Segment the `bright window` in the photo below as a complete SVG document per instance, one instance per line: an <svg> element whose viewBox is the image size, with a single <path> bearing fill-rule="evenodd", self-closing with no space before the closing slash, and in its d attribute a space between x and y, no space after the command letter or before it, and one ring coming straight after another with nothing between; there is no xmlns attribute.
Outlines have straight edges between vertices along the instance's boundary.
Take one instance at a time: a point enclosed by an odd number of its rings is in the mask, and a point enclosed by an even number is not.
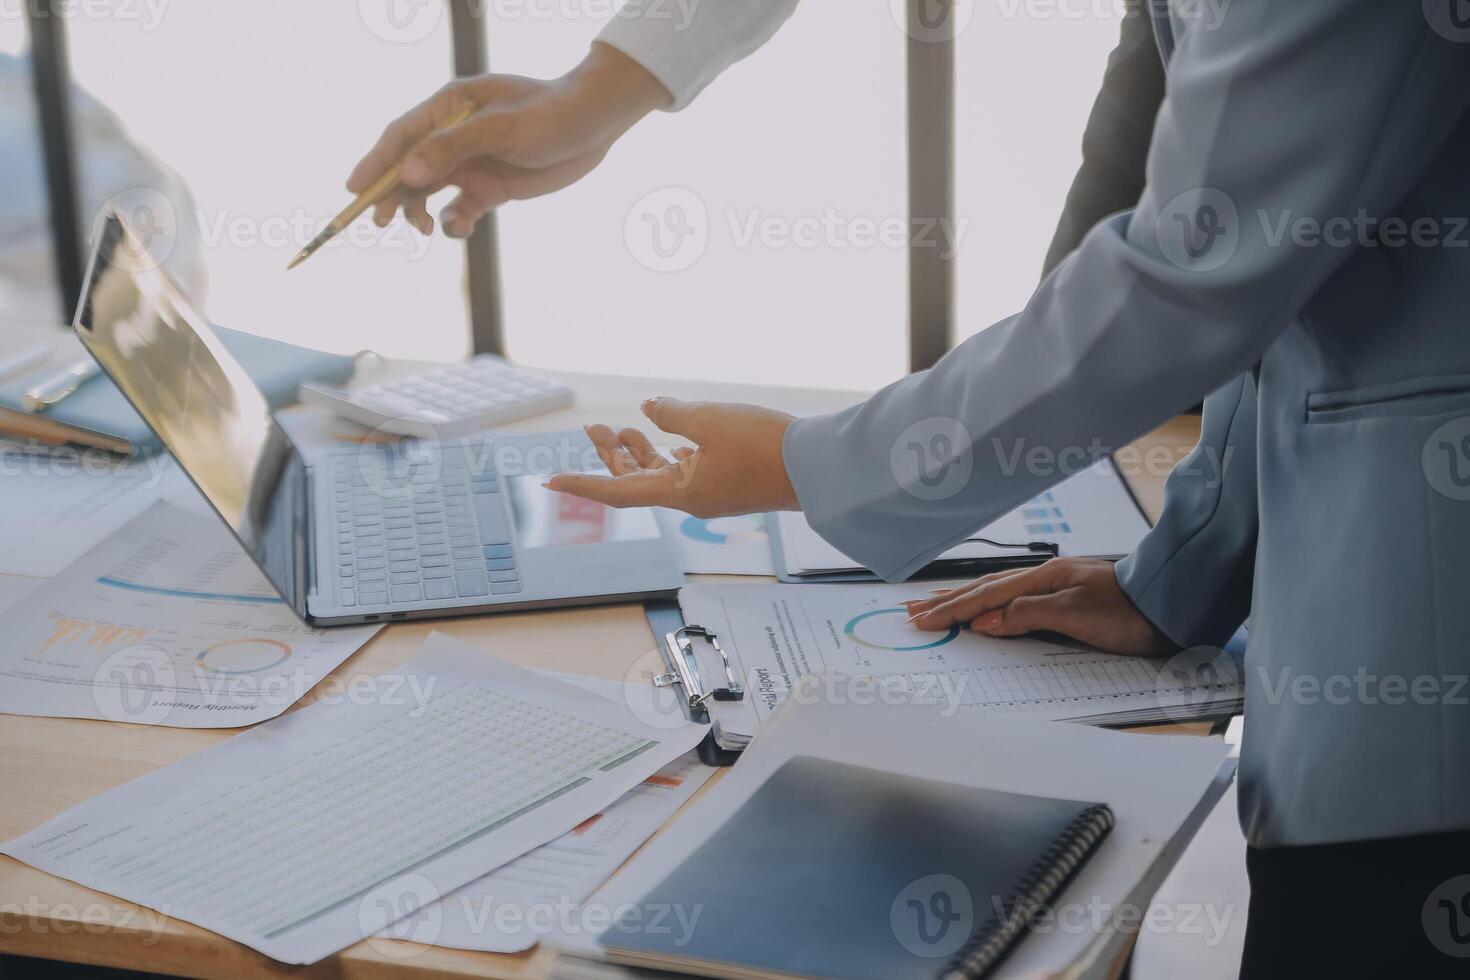
<svg viewBox="0 0 1470 980"><path fill-rule="evenodd" d="M645 120L587 179L565 192L502 210L501 241L508 346L523 363L581 370L851 388L882 386L907 370L905 37L889 0L806 0L772 43L716 81L688 110ZM343 178L387 120L443 84L450 67L449 14L434 0L365 0L349 5L259 0L249 4L78 5L68 27L75 78L121 117L133 137L188 182L208 273L207 312L219 323L334 350L370 348L392 355L453 359L467 350L462 246L441 237L425 242L400 223L380 233L363 221L349 238L288 275L284 263L318 226L347 202ZM972 4L958 42L958 322L962 337L1018 310L1031 292L1079 155L1082 128L1120 24L1105 5ZM607 0L484 0L484 23L494 70L548 77L575 63L600 27ZM0 17L0 52L22 50L25 24L14 15ZM130 11L95 19L84 11Z"/></svg>
<svg viewBox="0 0 1470 980"><path fill-rule="evenodd" d="M959 255L957 301L957 339L964 338L1022 310L1035 288L1069 188L1082 159L1081 146L1086 120L1101 83L1108 55L1117 43L1121 25L1122 0L1003 0L973 5L973 15L957 40L957 211L967 223Z"/></svg>
<svg viewBox="0 0 1470 980"><path fill-rule="evenodd" d="M192 190L208 271L207 313L222 325L348 353L365 347L400 356L458 358L469 346L462 292L463 248L440 237L427 243L401 224L379 232L368 222L288 275L285 264L317 228L351 200L342 185L350 168L388 120L448 78L450 46L447 17L423 44L394 44L373 33L355 5L254 0L250 4L163 3L159 20L77 17L68 22L75 79L119 114L134 138L182 176ZM125 4L115 10L147 11L146 4Z"/></svg>

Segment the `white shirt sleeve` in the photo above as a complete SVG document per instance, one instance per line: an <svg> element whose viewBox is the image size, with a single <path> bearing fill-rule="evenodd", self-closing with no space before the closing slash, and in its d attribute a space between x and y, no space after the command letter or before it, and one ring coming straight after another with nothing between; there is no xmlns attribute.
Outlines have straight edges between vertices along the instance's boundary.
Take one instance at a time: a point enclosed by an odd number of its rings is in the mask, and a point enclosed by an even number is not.
<svg viewBox="0 0 1470 980"><path fill-rule="evenodd" d="M797 0L626 0L597 39L624 52L655 76L673 95L672 111L684 108L716 77L729 66L754 52L772 37L796 7Z"/></svg>

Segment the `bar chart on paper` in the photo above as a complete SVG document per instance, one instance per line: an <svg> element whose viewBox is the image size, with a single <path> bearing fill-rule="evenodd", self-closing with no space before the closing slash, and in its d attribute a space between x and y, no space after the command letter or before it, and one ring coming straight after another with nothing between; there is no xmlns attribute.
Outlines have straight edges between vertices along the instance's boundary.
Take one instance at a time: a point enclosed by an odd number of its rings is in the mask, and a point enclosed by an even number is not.
<svg viewBox="0 0 1470 980"><path fill-rule="evenodd" d="M151 507L0 617L0 629L9 640L0 658L0 710L187 727L234 727L278 715L376 632L373 627L326 631L306 627L269 587L261 573L212 517L159 503Z"/></svg>
<svg viewBox="0 0 1470 980"><path fill-rule="evenodd" d="M34 653L36 657L43 657L55 650L79 646L98 652L110 650L121 644L138 644L148 637L148 629L76 619L59 613L53 613L50 617L55 628Z"/></svg>
<svg viewBox="0 0 1470 980"><path fill-rule="evenodd" d="M1147 522L1133 500L1125 482L1118 476L1110 462L1104 461L1074 475L1032 499L982 530L981 535L996 540L1009 542L1044 541L1057 545L1062 556L1127 554L1148 529Z"/></svg>

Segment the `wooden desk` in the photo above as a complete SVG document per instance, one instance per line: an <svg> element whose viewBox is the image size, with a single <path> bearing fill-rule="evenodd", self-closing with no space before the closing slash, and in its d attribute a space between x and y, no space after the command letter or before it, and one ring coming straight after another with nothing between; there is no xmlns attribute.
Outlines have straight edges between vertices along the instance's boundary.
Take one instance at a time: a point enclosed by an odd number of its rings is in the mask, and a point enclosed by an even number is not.
<svg viewBox="0 0 1470 980"><path fill-rule="evenodd" d="M458 976L545 977L555 953L542 948L516 956L473 953L402 943L378 943L396 956L362 943L309 968L289 967L207 931L54 877L0 856L0 952L175 975L227 978L278 976L352 978ZM15 838L84 800L226 739L232 732L185 730L90 721L0 715L0 841ZM342 683L392 670L412 658L431 629L443 631L519 664L622 680L655 645L639 605L512 614L389 626L331 675ZM563 375L580 393L577 408L521 424L524 429L572 428L594 420L620 425L643 423L636 406L650 395L747 401L801 413L833 412L860 399L857 394L696 383ZM1161 505L1163 477L1198 439L1198 419L1180 418L1135 444L1122 465L1147 513L1156 518Z"/></svg>

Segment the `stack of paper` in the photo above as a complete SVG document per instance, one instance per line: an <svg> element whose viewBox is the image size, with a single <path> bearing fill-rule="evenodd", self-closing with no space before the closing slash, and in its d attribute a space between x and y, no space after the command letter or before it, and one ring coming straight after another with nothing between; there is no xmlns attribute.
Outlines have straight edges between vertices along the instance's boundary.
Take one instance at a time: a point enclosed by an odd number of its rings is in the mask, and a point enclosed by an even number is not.
<svg viewBox="0 0 1470 980"><path fill-rule="evenodd" d="M550 934L578 930L586 919L597 914L584 911L581 904L654 834L709 780L714 770L700 762L693 751L655 773L616 802L556 840L535 849L389 927L381 935L433 945L488 952L511 953L530 949ZM648 685L630 684L537 669L537 674L590 691L612 702L632 706L645 718L652 718L653 691Z"/></svg>
<svg viewBox="0 0 1470 980"><path fill-rule="evenodd" d="M898 705L838 703L823 698L830 679L811 676L756 740L733 771L590 899L590 904L623 912L604 931L620 944L613 931L662 928L673 945L698 937L701 946L731 949L754 940L741 934L742 923L703 916L651 918L656 906L644 899L687 861L789 760L807 758L1015 794L1107 803L1117 822L1104 844L1051 903L1052 915L1037 919L1031 933L996 970L996 977L1103 976L1148 908L1151 894L1229 783L1234 767L1219 739L1126 734L1017 718L987 719L971 713L942 728ZM557 959L556 978L633 976L601 963L608 955L597 932L554 937L553 944L570 955ZM950 902L931 911L958 920L968 911L973 926L992 911L992 895L968 894L957 879L947 886ZM811 884L800 877L809 869L792 867L790 887L775 873L769 883L771 901L784 901ZM905 893L871 895L898 930L901 916L915 915ZM712 890L720 890L723 867L711 862L704 869ZM767 974L735 967L713 975L758 976ZM919 929L948 926L933 915ZM932 976L945 960L922 961ZM913 949L919 957L935 955L932 946Z"/></svg>
<svg viewBox="0 0 1470 980"><path fill-rule="evenodd" d="M387 929L382 935L452 948L505 953L525 951L551 935L584 930L603 910L583 908L583 903L705 783L714 772L691 753L655 773L621 799L556 840L535 849Z"/></svg>
<svg viewBox="0 0 1470 980"><path fill-rule="evenodd" d="M211 929L286 963L311 963L383 929L500 866L571 831L689 752L705 733L698 725L656 729L639 722L630 708L495 660L477 649L435 634L416 663L382 682L372 696L315 704L88 801L3 847L0 851L37 868Z"/></svg>
<svg viewBox="0 0 1470 980"><path fill-rule="evenodd" d="M0 509L0 539L6 543L0 555L0 573L44 577L55 575L156 501L177 496L194 496L186 479L166 454L126 462L98 450L0 440L0 482L6 506Z"/></svg>

